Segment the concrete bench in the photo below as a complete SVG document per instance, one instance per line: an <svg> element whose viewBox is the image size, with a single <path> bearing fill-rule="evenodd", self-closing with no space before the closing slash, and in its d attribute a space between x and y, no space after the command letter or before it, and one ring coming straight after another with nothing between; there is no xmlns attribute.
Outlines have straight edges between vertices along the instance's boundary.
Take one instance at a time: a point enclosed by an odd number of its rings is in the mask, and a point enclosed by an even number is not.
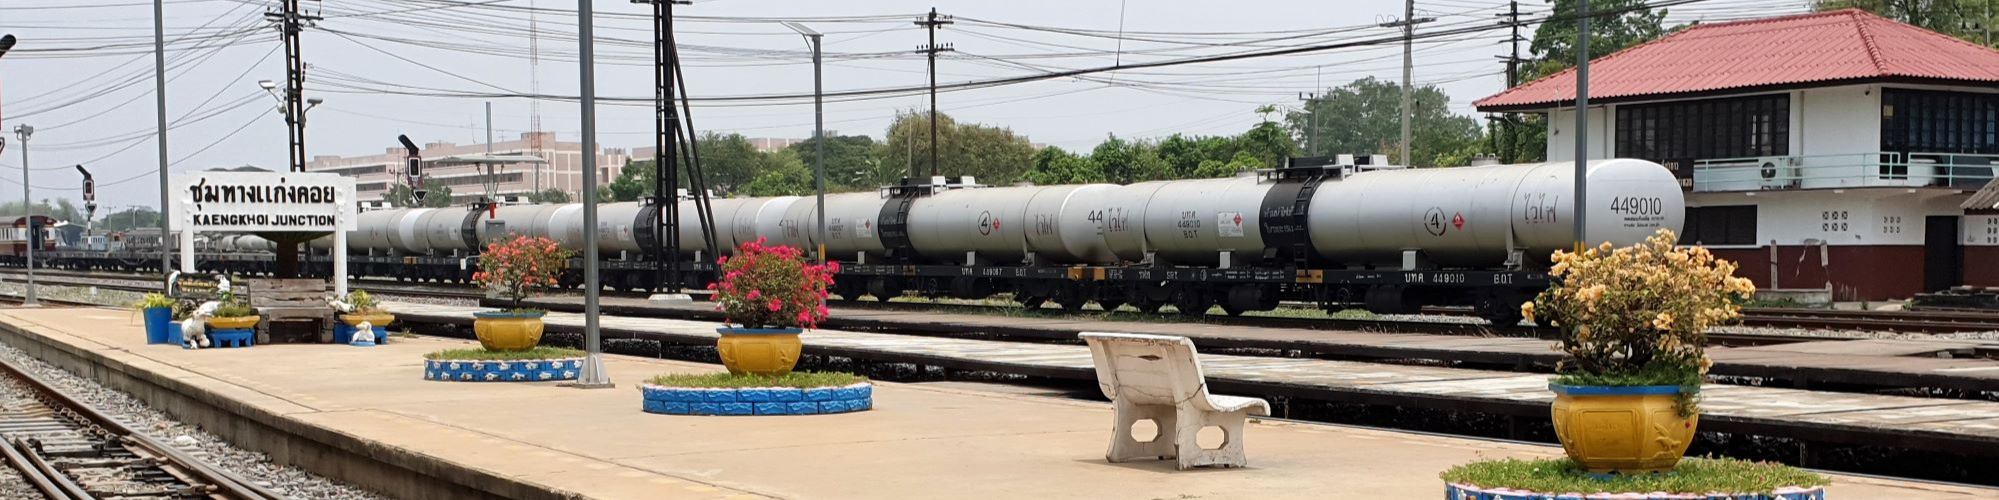
<svg viewBox="0 0 1999 500"><path fill-rule="evenodd" d="M1269 404L1261 399L1210 394L1192 342L1186 337L1111 333L1081 333L1091 350L1100 389L1115 405L1115 429L1106 460L1115 463L1145 458L1178 459L1178 469L1215 465L1226 467L1245 467L1244 432L1247 415L1269 415ZM1196 440L1200 429L1213 426L1225 432L1225 442L1216 449L1202 449ZM1135 439L1132 426L1142 420L1151 420L1159 430L1153 440L1142 442Z"/></svg>

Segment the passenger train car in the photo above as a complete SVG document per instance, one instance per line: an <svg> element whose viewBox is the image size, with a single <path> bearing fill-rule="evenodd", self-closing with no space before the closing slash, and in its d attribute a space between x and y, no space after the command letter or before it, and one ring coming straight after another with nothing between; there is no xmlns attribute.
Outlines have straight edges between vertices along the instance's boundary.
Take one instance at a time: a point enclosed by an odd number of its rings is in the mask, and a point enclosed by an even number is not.
<svg viewBox="0 0 1999 500"><path fill-rule="evenodd" d="M56 251L58 239L55 234L55 219L44 215L24 216L8 215L0 217L0 262L12 266L22 265L25 261L27 251L30 244L35 245L35 251L39 253Z"/></svg>
<svg viewBox="0 0 1999 500"><path fill-rule="evenodd" d="M742 243L757 240L809 249L824 245L828 257L843 264L834 292L842 297L917 295L982 298L1005 294L1025 305L1057 304L1075 310L1093 302L1106 309L1129 305L1148 312L1170 305L1181 311L1204 313L1216 305L1229 314L1272 309L1282 300L1313 302L1329 309L1356 306L1383 313L1410 313L1425 305L1471 305L1493 321L1518 321L1517 305L1547 286L1547 258L1574 241L1573 162L1425 169L1341 165L1272 169L1229 178L1086 185L985 187L968 179L909 182L872 192L828 194L825 201L826 237L817 236L818 206L811 197L732 198L711 200L716 252L726 254ZM633 202L600 204L597 228L583 227L581 204L397 209L363 212L349 240L351 273L421 280L466 281L484 242L513 233L554 238L572 250L580 248L585 230L597 230L605 286L621 289L655 289L670 266L696 288L714 279L713 255L708 253L695 200L677 202L679 251L665 257L654 221L660 207ZM1680 230L1684 211L1680 185L1665 167L1639 159L1590 161L1586 178L1590 206L1584 208L1590 241L1629 244L1662 228ZM329 238L316 241L311 269L324 273ZM210 266L238 272L260 270L241 263L224 260Z"/></svg>

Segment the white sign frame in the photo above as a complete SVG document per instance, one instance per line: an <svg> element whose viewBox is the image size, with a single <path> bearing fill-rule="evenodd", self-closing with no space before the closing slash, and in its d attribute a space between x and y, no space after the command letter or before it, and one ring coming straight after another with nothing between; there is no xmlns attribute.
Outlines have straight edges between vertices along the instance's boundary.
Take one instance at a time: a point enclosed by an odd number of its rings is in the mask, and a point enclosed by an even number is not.
<svg viewBox="0 0 1999 500"><path fill-rule="evenodd" d="M332 232L334 241L332 248L336 296L347 294L347 267L348 233L357 230L356 178L327 173L202 171L177 174L172 179L172 202L168 206L170 228L180 232L182 273L195 273L194 235L198 232Z"/></svg>

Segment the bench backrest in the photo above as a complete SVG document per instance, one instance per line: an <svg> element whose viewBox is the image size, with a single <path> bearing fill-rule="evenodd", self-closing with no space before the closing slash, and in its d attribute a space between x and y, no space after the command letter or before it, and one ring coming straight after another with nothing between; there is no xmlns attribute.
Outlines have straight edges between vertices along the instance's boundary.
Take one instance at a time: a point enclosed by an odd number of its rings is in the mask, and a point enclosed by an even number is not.
<svg viewBox="0 0 1999 500"><path fill-rule="evenodd" d="M1118 333L1081 333L1082 337L1090 347L1100 388L1107 398L1143 405L1173 405L1192 400L1205 401L1207 394L1202 371L1192 342L1185 337Z"/></svg>
<svg viewBox="0 0 1999 500"><path fill-rule="evenodd" d="M267 279L248 280L242 285L244 289L238 293L248 295L252 307L260 309L275 308L326 308L326 282L320 279Z"/></svg>

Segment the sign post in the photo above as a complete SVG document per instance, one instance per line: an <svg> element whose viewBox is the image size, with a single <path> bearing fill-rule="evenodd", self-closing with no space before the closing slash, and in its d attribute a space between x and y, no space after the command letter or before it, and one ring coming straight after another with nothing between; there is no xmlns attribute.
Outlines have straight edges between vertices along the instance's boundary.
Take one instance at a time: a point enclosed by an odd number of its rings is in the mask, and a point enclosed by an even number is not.
<svg viewBox="0 0 1999 500"><path fill-rule="evenodd" d="M343 296L347 290L347 232L356 230L355 178L326 173L266 172L232 172L210 171L179 174L174 177L174 199L170 206L169 221L179 230L184 258L181 267L183 273L194 273L193 239L196 232L207 231L268 233L274 232L334 233L333 255L335 292Z"/></svg>

